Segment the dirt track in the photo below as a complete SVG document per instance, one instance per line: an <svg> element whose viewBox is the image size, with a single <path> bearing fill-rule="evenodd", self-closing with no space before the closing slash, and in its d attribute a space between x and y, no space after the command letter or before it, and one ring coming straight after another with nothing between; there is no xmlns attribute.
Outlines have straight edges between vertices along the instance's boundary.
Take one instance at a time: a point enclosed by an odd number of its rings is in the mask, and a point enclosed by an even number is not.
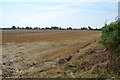
<svg viewBox="0 0 120 80"><path fill-rule="evenodd" d="M99 31L87 31L75 30L69 31L63 30L59 31L55 30L56 31L42 30L43 31L39 30L4 30L2 39L3 41L3 69L4 73L3 76L6 77L22 77L20 76L26 75L30 76L32 72L33 72L36 70L45 70L50 69L56 67L60 59L62 59L72 55L74 55L77 53L79 53L79 51L88 45L96 41L97 41L101 34L101 32Z"/></svg>

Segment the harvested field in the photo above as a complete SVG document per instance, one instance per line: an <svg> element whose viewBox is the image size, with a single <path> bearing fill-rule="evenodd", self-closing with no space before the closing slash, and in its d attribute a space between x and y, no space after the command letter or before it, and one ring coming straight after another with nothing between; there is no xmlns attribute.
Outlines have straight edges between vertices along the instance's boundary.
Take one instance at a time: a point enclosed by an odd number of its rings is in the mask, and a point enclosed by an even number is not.
<svg viewBox="0 0 120 80"><path fill-rule="evenodd" d="M58 72L62 68L58 68L62 65L59 64L63 64L70 61L72 58L73 60L77 57L73 57L77 54L85 54L81 52L87 49L86 48L86 47L97 42L101 34L101 32L99 31L91 31L73 30L4 30L2 31L3 51L3 77L26 77L56 77L56 76L46 75L44 74L51 74L51 72L49 72L56 68ZM38 72L42 72L42 76L41 74L38 74ZM58 78L60 75L57 76Z"/></svg>

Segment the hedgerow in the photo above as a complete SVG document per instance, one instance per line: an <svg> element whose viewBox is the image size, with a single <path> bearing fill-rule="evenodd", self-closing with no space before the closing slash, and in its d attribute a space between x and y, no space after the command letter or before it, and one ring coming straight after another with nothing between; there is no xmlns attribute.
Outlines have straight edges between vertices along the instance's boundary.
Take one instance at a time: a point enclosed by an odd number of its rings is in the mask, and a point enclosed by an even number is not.
<svg viewBox="0 0 120 80"><path fill-rule="evenodd" d="M109 24L110 25L105 25L102 30L102 35L100 41L100 43L106 47L107 49L119 52L120 50L120 24L119 26L120 22L116 21Z"/></svg>

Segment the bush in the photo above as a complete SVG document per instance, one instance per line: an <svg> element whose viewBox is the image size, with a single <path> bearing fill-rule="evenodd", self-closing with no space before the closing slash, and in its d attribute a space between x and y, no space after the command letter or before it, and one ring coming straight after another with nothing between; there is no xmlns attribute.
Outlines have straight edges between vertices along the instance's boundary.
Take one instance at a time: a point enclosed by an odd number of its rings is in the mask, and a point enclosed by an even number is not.
<svg viewBox="0 0 120 80"><path fill-rule="evenodd" d="M108 49L115 51L119 51L120 49L120 28L119 24L120 24L117 20L116 22L113 22L108 25L105 25L102 30L102 35L100 41L100 43L106 47Z"/></svg>

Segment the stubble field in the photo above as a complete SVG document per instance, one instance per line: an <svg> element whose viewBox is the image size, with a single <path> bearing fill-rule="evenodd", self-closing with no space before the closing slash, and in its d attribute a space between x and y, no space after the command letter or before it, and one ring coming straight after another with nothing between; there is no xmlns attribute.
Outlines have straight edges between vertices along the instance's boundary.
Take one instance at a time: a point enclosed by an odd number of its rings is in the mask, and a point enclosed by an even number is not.
<svg viewBox="0 0 120 80"><path fill-rule="evenodd" d="M62 65L68 64L69 63L73 61L81 55L84 55L85 52L89 50L87 49L93 48L97 46L96 43L101 35L101 32L99 31L93 31L71 30L3 30L2 33L2 50L3 68L2 66L3 73L3 77L13 77L19 78L17 77L22 77L26 78L27 77L31 78L36 77L53 77L51 78L65 76L65 74L68 75L74 75L71 72L67 74L68 70L66 72L63 68Z"/></svg>

